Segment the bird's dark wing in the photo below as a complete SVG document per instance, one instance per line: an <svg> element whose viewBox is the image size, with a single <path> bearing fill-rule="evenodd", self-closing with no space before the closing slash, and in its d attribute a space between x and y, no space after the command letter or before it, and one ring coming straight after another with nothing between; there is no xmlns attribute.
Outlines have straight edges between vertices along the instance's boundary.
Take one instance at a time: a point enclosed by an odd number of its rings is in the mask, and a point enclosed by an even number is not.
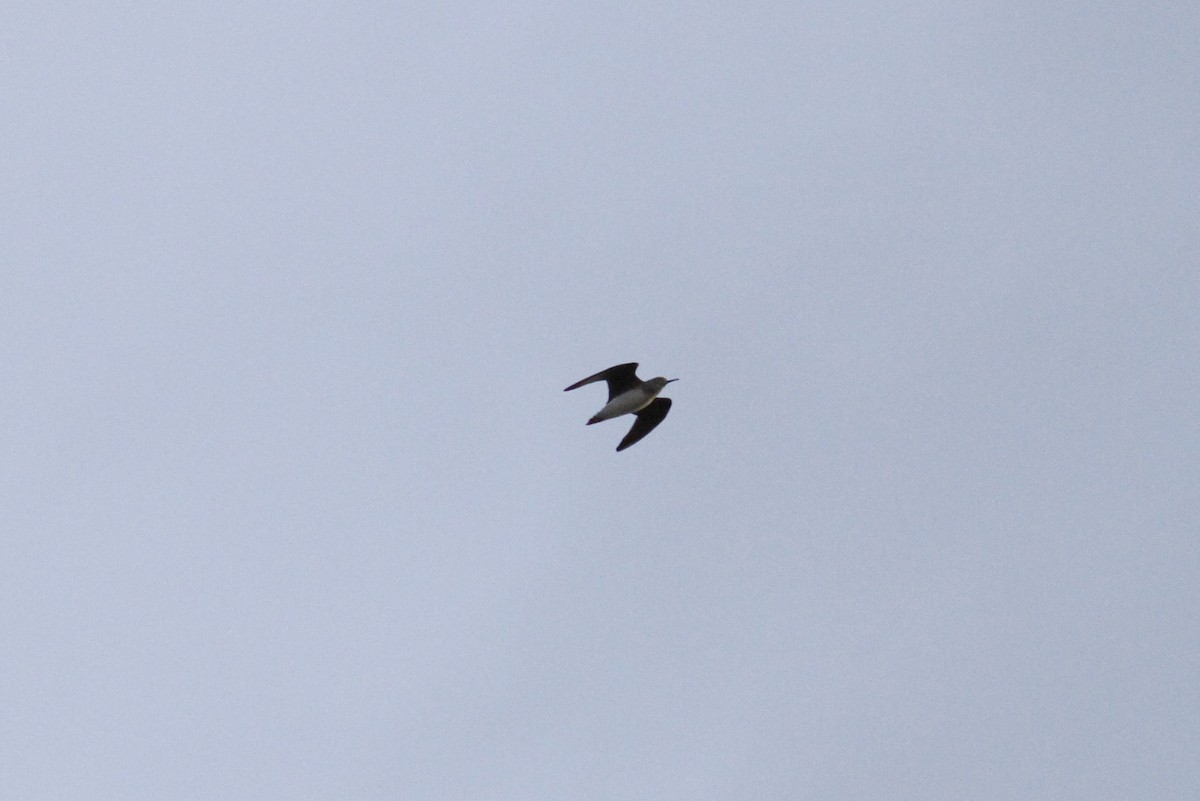
<svg viewBox="0 0 1200 801"><path fill-rule="evenodd" d="M665 419L672 405L671 399L659 397L641 410L634 412L636 419L633 425L616 449L619 452L631 446L641 440Z"/></svg>
<svg viewBox="0 0 1200 801"><path fill-rule="evenodd" d="M607 381L610 400L629 389L641 384L636 375L636 369L639 363L627 363L611 367L567 387L564 391L569 391L594 382L602 380Z"/></svg>

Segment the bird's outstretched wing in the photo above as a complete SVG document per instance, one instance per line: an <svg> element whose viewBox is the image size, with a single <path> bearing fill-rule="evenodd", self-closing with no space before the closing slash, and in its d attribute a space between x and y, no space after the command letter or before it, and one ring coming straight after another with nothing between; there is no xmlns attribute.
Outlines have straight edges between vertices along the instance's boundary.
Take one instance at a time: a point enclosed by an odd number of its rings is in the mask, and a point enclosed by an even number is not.
<svg viewBox="0 0 1200 801"><path fill-rule="evenodd" d="M671 399L659 397L641 410L634 412L636 419L633 425L616 449L619 452L633 445L648 434L665 419L672 405Z"/></svg>
<svg viewBox="0 0 1200 801"><path fill-rule="evenodd" d="M602 380L607 381L610 401L617 396L641 383L635 374L639 363L627 363L614 366L593 375L567 387L564 391L569 391L594 382Z"/></svg>

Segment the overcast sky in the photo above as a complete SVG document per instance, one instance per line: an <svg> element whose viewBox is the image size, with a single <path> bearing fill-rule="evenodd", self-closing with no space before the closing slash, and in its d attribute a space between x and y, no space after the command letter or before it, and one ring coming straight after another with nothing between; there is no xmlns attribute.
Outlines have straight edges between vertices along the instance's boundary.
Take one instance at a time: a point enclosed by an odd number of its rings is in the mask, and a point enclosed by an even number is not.
<svg viewBox="0 0 1200 801"><path fill-rule="evenodd" d="M0 798L28 801L607 799L1196 800L1200 787L1200 14L1192 2L420 3L220 1L131 3L9 3L0 15ZM630 451L614 452L631 418L584 426L606 400L602 384L563 394L573 381L627 360L670 378L671 416Z"/></svg>

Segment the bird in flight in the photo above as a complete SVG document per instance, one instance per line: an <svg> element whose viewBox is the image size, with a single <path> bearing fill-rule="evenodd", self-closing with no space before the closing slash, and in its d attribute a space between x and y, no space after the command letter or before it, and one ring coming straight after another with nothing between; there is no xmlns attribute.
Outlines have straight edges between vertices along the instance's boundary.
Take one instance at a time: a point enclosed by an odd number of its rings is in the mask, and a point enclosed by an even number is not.
<svg viewBox="0 0 1200 801"><path fill-rule="evenodd" d="M637 417L633 425L616 449L619 452L631 446L646 436L665 419L673 402L668 398L657 397L669 382L679 380L658 377L643 381L636 376L637 363L626 363L609 368L568 386L564 391L570 391L594 382L604 380L608 386L608 403L588 421L589 425L631 413Z"/></svg>

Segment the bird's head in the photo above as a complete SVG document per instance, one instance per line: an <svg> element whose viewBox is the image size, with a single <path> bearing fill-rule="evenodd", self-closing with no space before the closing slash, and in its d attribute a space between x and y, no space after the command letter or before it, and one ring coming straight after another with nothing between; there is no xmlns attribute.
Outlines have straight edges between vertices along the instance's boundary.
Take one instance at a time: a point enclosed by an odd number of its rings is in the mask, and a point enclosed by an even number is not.
<svg viewBox="0 0 1200 801"><path fill-rule="evenodd" d="M656 377L649 380L647 383L654 388L655 393L661 392L667 384L680 379L667 379L663 377Z"/></svg>

